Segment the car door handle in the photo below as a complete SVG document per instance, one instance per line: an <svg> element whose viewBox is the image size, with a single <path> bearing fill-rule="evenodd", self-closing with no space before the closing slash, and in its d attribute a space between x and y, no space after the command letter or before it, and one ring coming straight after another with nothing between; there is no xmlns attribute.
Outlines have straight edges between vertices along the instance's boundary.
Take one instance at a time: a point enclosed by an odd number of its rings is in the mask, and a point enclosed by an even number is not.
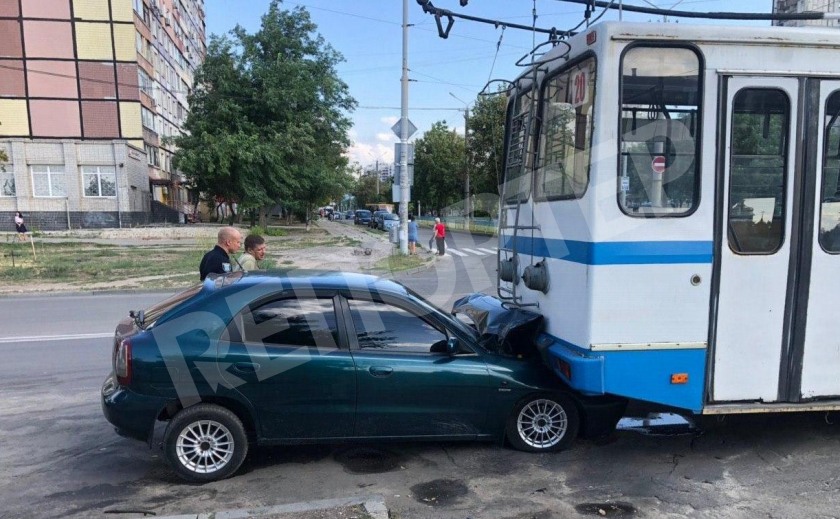
<svg viewBox="0 0 840 519"><path fill-rule="evenodd" d="M381 366L372 366L368 369L372 376L377 377L387 377L393 373L393 368L389 367Z"/></svg>
<svg viewBox="0 0 840 519"><path fill-rule="evenodd" d="M257 372L260 368L260 364L256 363L241 362L239 363L233 363L233 370L239 373L247 374L249 373L253 373Z"/></svg>

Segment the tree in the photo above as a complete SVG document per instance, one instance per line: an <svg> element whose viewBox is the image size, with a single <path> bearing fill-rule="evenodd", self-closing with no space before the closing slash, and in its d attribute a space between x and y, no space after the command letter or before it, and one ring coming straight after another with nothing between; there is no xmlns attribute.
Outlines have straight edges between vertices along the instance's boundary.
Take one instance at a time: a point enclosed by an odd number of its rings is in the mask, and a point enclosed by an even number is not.
<svg viewBox="0 0 840 519"><path fill-rule="evenodd" d="M465 139L453 130L448 129L445 120L433 124L432 128L415 142L415 180L413 198L422 202L423 207L433 207L439 212L445 207L454 204L463 198L463 182L461 176L463 169Z"/></svg>
<svg viewBox="0 0 840 519"><path fill-rule="evenodd" d="M382 182L380 179L377 183L377 174L365 174L359 169L359 176L355 184L353 191L356 201L357 208L363 208L372 203L390 203L392 195L392 181Z"/></svg>
<svg viewBox="0 0 840 519"><path fill-rule="evenodd" d="M471 188L472 193L477 194L491 193L498 196L502 178L503 166L504 134L507 97L498 93L497 95L477 97L469 122L469 144L468 148Z"/></svg>
<svg viewBox="0 0 840 519"><path fill-rule="evenodd" d="M312 208L336 195L335 190L347 188L352 180L345 175L346 160L341 154L349 144L347 132L352 124L346 114L357 105L344 82L337 78L335 67L343 58L319 35L306 10L301 6L290 11L279 8L283 0L273 0L262 19L261 28L252 35L239 25L229 35L211 37L205 61L196 73L196 88L189 97L190 111L185 124L186 135L176 138L175 166L185 173L193 187L211 196L237 201L242 209L259 209L261 224L265 224L266 211L271 204L281 203L308 217Z"/></svg>

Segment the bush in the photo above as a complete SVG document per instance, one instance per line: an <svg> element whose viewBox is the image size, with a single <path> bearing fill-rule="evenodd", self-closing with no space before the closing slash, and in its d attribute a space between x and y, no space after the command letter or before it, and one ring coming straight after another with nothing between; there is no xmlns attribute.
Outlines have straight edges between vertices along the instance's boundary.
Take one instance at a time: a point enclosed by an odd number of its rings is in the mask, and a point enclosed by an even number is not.
<svg viewBox="0 0 840 519"><path fill-rule="evenodd" d="M286 236L287 232L283 229L275 228L267 227L269 228L264 228L260 226L255 226L249 230L248 234L257 234L262 236L281 237Z"/></svg>

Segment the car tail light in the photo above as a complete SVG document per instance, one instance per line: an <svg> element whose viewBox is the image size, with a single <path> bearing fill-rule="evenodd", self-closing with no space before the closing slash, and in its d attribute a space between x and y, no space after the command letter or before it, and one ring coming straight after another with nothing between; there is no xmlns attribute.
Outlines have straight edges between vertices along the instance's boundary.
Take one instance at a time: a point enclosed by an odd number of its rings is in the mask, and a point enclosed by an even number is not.
<svg viewBox="0 0 840 519"><path fill-rule="evenodd" d="M115 346L114 359L114 372L116 376L118 384L123 385L127 385L131 383L132 368L131 343L129 339L123 339Z"/></svg>

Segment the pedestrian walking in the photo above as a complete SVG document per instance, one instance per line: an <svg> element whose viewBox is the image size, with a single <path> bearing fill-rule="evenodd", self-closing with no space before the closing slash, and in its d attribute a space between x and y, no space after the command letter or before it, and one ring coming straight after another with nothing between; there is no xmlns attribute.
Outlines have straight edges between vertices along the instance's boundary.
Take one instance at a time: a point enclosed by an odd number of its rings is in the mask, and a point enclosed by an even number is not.
<svg viewBox="0 0 840 519"><path fill-rule="evenodd" d="M232 227L223 227L218 231L217 238L217 244L208 252L204 255L200 264L200 278L202 282L210 274L223 274L233 271L230 255L238 251L242 240L240 231Z"/></svg>
<svg viewBox="0 0 840 519"><path fill-rule="evenodd" d="M234 270L240 269L247 272L259 269L259 263L264 259L266 252L266 245L265 240L261 235L255 234L250 234L245 238L244 245L245 251L238 259L238 264Z"/></svg>
<svg viewBox="0 0 840 519"><path fill-rule="evenodd" d="M435 220L434 231L433 235L436 243L439 257L445 255L445 225L441 221L440 217L436 217Z"/></svg>
<svg viewBox="0 0 840 519"><path fill-rule="evenodd" d="M413 214L410 214L408 218L408 239L409 251L411 255L416 254L416 246L418 239L418 234L419 232L418 225Z"/></svg>
<svg viewBox="0 0 840 519"><path fill-rule="evenodd" d="M15 215L14 220L16 230L19 241L27 241L27 229L25 225L22 213L18 211Z"/></svg>

